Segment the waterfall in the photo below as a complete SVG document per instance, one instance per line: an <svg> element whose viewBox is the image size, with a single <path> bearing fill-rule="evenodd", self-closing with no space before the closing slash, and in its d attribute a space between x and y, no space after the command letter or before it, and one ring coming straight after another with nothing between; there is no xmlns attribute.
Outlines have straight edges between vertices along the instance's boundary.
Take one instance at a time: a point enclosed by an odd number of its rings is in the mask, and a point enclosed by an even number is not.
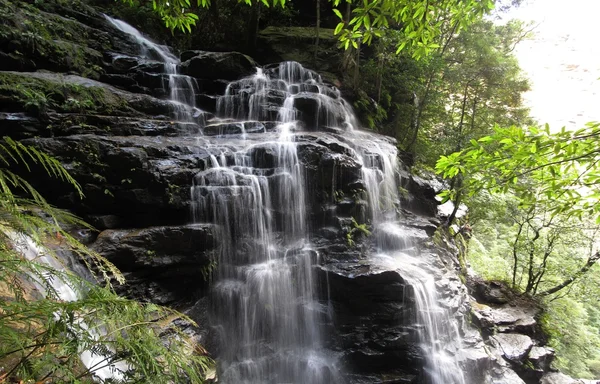
<svg viewBox="0 0 600 384"><path fill-rule="evenodd" d="M242 126L269 116L264 107L270 98L278 97L282 99L277 111L269 111L278 121L273 132L267 132L258 144L242 133L240 142L234 147L230 141L208 140L203 143L213 154L208 168L195 176L191 191L196 221L209 220L219 223L222 246L217 259L218 271L212 294L212 317L220 338L221 380L226 383L292 383L334 384L342 382L332 354L323 348L322 324L329 313L327 305L319 301L314 266L319 256L310 247L306 219L306 203L303 171L298 156L294 132L300 129L294 117L292 88L307 74L305 70L283 76L272 70L265 73L259 68L254 76L229 84L225 94L218 101L218 113L223 119L210 123L228 125L231 118L241 120Z"/></svg>
<svg viewBox="0 0 600 384"><path fill-rule="evenodd" d="M106 381L115 380L119 381L124 379L124 373L132 368L125 362L121 361L106 365L107 357L101 353L90 350L82 350L80 354L81 361L85 367L92 370L94 377L98 379L102 382ZM56 271L63 273L69 272L55 257L51 256L30 237L22 234L14 233L8 233L15 250L29 260L46 266ZM43 281L39 281L36 277L30 276L30 280L34 283L38 291L45 296L48 294L46 287L50 286L57 295L60 300L69 302L81 299L80 294L66 281L59 275L53 274ZM100 339L103 335L96 332L101 332L101 328L90 329L83 321L77 319L77 325L93 336L95 340Z"/></svg>
<svg viewBox="0 0 600 384"><path fill-rule="evenodd" d="M464 377L455 357L444 350L446 340L461 340L446 311L438 306L433 276L419 259L427 257L417 253L399 224L399 172L395 142L387 138L359 130L353 111L334 87L324 84L319 75L294 62L285 62L276 66L258 69L255 75L228 84L224 94L217 100L217 117L210 124L219 135L199 139L212 155L206 169L195 176L191 191L196 221L209 220L220 224L222 244L217 260L218 271L213 291L213 322L220 336L221 379L226 383L343 383L334 356L323 347L323 325L330 312L323 300L319 301L313 267L320 257L311 250L307 227L305 187L302 166L298 159L297 140L300 132L328 130L340 134L360 166L369 208L365 216L373 228L377 257L394 261L392 267L403 277L415 306L416 317L408 320L417 325L420 343L427 361L424 380L433 384L465 384ZM252 137L244 127L260 127L261 138ZM225 134L233 122L241 127L237 136ZM276 121L275 129L267 129L266 121Z"/></svg>
<svg viewBox="0 0 600 384"><path fill-rule="evenodd" d="M160 45L143 36L139 31L130 25L120 20L104 15L107 21L113 26L124 33L130 36L139 48L139 53L144 59L158 61L164 64L164 73L168 80L163 82L163 87L169 95L169 99L172 103L174 111L173 110L175 120L179 122L193 122L197 119L203 120L203 113L200 109L196 108L195 92L198 88L196 80L189 76L179 74L178 69L180 61L170 50L167 46Z"/></svg>
<svg viewBox="0 0 600 384"><path fill-rule="evenodd" d="M419 252L401 224L399 187L400 182L396 143L392 139L360 130L355 114L336 88L323 82L319 75L295 62L285 62L257 69L254 75L230 82L216 103L215 117L206 122L195 143L209 155L199 160L201 170L193 177L191 191L193 221L216 223L220 245L215 258L217 267L210 294L210 324L217 341L216 357L219 364L219 381L228 384L290 383L339 384L346 382L338 353L327 348L326 328L331 322L331 306L325 297L329 287L320 287L315 267L321 263L321 256L311 242L309 212L311 197L307 187L307 177L299 149L305 137L333 139L360 169L361 185L358 192L369 204L357 219L370 226L373 236L368 239L370 247L367 258L379 261L398 273L405 283L405 302L414 306L413 317L408 319L417 331L419 344L426 361L422 381L433 384L466 384L455 350L446 350L460 344L460 336L447 310L439 305L435 286L436 272L428 267L436 256ZM174 118L179 121L192 121L198 112L194 103L197 87L195 79L178 74L179 61L167 48L150 41L126 23L106 17L108 21L138 44L140 54L147 60L164 63L165 89L175 108ZM335 183L344 181L333 180L331 195L336 193Z"/></svg>

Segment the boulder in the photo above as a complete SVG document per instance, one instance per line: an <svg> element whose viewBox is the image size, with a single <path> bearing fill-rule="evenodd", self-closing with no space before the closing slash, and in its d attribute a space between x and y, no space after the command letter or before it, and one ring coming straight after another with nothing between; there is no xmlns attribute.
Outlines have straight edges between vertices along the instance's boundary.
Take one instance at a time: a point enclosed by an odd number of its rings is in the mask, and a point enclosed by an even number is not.
<svg viewBox="0 0 600 384"><path fill-rule="evenodd" d="M236 52L216 52L194 51L195 55L188 51L182 57L189 58L181 64L181 72L186 75L201 79L218 80L235 80L255 73L257 65L253 59L243 54Z"/></svg>
<svg viewBox="0 0 600 384"><path fill-rule="evenodd" d="M531 338L527 336L519 334L508 333L501 333L490 337L497 343L499 349L507 360L514 362L522 362L533 346L533 342Z"/></svg>
<svg viewBox="0 0 600 384"><path fill-rule="evenodd" d="M136 229L104 230L90 247L117 266L125 274L129 284L121 288L127 296L145 300L149 298L162 304L176 304L194 298L198 291L204 288L212 267L213 250L216 245L214 234L214 226L209 224L194 224L181 226L165 226Z"/></svg>
<svg viewBox="0 0 600 384"><path fill-rule="evenodd" d="M586 381L574 379L564 374L557 372L552 372L543 376L540 381L540 384L588 384L584 382Z"/></svg>
<svg viewBox="0 0 600 384"><path fill-rule="evenodd" d="M551 364L554 359L555 355L554 349L548 347L534 346L530 351L528 355L528 359L532 364L534 368L537 372L549 372Z"/></svg>

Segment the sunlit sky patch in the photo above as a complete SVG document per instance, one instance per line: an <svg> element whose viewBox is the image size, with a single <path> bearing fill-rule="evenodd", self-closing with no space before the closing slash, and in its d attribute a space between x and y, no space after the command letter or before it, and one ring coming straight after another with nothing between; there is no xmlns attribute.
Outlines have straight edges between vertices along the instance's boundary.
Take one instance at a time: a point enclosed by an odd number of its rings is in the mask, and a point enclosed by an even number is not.
<svg viewBox="0 0 600 384"><path fill-rule="evenodd" d="M541 123L549 123L554 130L564 126L571 128L580 127L587 121L600 120L600 58L600 46L597 42L600 29L598 18L600 11L600 0L526 0L521 7L511 12L508 16L537 24L533 39L520 43L516 50L516 54L522 67L532 81L532 90L525 95L527 104L531 109L533 117Z"/></svg>

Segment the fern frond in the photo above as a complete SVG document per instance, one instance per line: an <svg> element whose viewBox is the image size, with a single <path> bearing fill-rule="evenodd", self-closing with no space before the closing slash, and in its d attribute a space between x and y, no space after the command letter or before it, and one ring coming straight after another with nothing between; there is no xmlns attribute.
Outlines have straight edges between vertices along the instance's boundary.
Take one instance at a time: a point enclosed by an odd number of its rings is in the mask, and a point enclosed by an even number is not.
<svg viewBox="0 0 600 384"><path fill-rule="evenodd" d="M38 150L32 146L28 146L14 140L7 136L2 137L4 144L0 144L0 157L7 166L11 164L1 154L7 155L16 164L23 164L29 172L31 169L29 161L42 166L48 175L64 181L73 186L81 199L85 196L79 184L62 165L57 159Z"/></svg>

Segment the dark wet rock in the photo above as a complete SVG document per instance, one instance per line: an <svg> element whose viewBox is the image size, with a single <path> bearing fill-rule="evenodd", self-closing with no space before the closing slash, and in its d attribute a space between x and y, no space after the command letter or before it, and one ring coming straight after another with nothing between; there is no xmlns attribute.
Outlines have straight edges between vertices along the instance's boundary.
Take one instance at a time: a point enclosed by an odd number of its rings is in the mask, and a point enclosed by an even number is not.
<svg viewBox="0 0 600 384"><path fill-rule="evenodd" d="M131 56L115 53L110 52L106 52L105 55L110 62L111 72L117 74L125 74L129 73L132 69L144 61L140 58L135 56Z"/></svg>
<svg viewBox="0 0 600 384"><path fill-rule="evenodd" d="M473 303L472 310L473 320L481 329L490 334L495 331L507 333L516 332L533 336L536 334L538 326L535 318L538 314L537 308L527 308L506 306L502 307L491 307L483 304Z"/></svg>
<svg viewBox="0 0 600 384"><path fill-rule="evenodd" d="M125 224L142 223L148 224L157 223L163 220L181 222L187 220L191 205L189 190L193 175L205 167L209 154L198 147L194 139L165 139L157 140L151 137L103 137L92 135L75 135L66 137L32 139L27 142L63 161L71 173L82 185L86 199L80 200L74 197L71 189L63 183L50 180L38 186L51 200L67 203L81 215L103 215L117 213L125 220ZM48 179L40 173L40 181Z"/></svg>
<svg viewBox="0 0 600 384"><path fill-rule="evenodd" d="M115 215L88 215L87 218L90 224L99 230L110 229L114 229L122 227L122 219Z"/></svg>
<svg viewBox="0 0 600 384"><path fill-rule="evenodd" d="M489 282L478 279L472 279L470 285L473 296L480 302L484 303L499 304L505 304L512 300L515 295L504 283L491 281Z"/></svg>
<svg viewBox="0 0 600 384"><path fill-rule="evenodd" d="M342 55L340 51L337 47L338 42L336 37L333 33L333 29L329 29L321 28L319 33L320 43L319 52L316 63L312 49L315 39L315 29L307 27L279 27L269 26L258 33L258 46L259 56L265 63L270 63L282 61L296 61L315 69L336 73L340 71ZM326 78L335 81L337 76L331 75Z"/></svg>
<svg viewBox="0 0 600 384"><path fill-rule="evenodd" d="M266 131L265 127L261 122L253 121L246 122L242 122L210 123L202 129L205 136L210 136L231 135L240 134L244 134L263 133Z"/></svg>
<svg viewBox="0 0 600 384"><path fill-rule="evenodd" d="M330 126L340 126L343 122L343 117L337 108L334 101L322 98L322 95L306 92L296 95L294 98L294 108L299 112L298 120L301 120L304 124L306 130L311 131L318 131L321 127ZM328 103L333 104L335 105L328 105Z"/></svg>
<svg viewBox="0 0 600 384"><path fill-rule="evenodd" d="M182 73L196 78L203 79L216 80L220 79L227 80L235 80L255 73L257 65L252 58L243 54L236 52L216 52L194 51L195 55L191 56L192 52L188 51L182 57L188 58L180 64Z"/></svg>
<svg viewBox="0 0 600 384"><path fill-rule="evenodd" d="M438 201L436 199L436 195L440 190L436 189L437 185L436 181L428 180L423 178L403 171L401 175L402 179L401 186L406 192L401 195L403 206L407 209L416 213L431 216L436 216L437 214Z"/></svg>
<svg viewBox="0 0 600 384"><path fill-rule="evenodd" d="M532 364L536 372L541 373L548 372L555 357L555 353L554 349L547 347L534 346L530 351L527 357Z"/></svg>
<svg viewBox="0 0 600 384"><path fill-rule="evenodd" d="M2 127L3 134L14 138L24 138L42 135L46 129L45 130L44 124L39 118L31 116L23 112L11 113L0 112L0 124Z"/></svg>
<svg viewBox="0 0 600 384"><path fill-rule="evenodd" d="M209 224L192 224L194 225L152 227L141 229L106 230L100 233L92 248L114 263L131 281L124 291L129 295L137 298L144 297L150 293L154 300L164 303L180 302L191 299L206 283L204 277L209 271L213 249L216 245L213 233L213 226Z"/></svg>
<svg viewBox="0 0 600 384"><path fill-rule="evenodd" d="M215 113L217 109L217 102L218 98L219 97L202 94L197 94L196 97L196 105L200 108L206 111L213 113Z"/></svg>

